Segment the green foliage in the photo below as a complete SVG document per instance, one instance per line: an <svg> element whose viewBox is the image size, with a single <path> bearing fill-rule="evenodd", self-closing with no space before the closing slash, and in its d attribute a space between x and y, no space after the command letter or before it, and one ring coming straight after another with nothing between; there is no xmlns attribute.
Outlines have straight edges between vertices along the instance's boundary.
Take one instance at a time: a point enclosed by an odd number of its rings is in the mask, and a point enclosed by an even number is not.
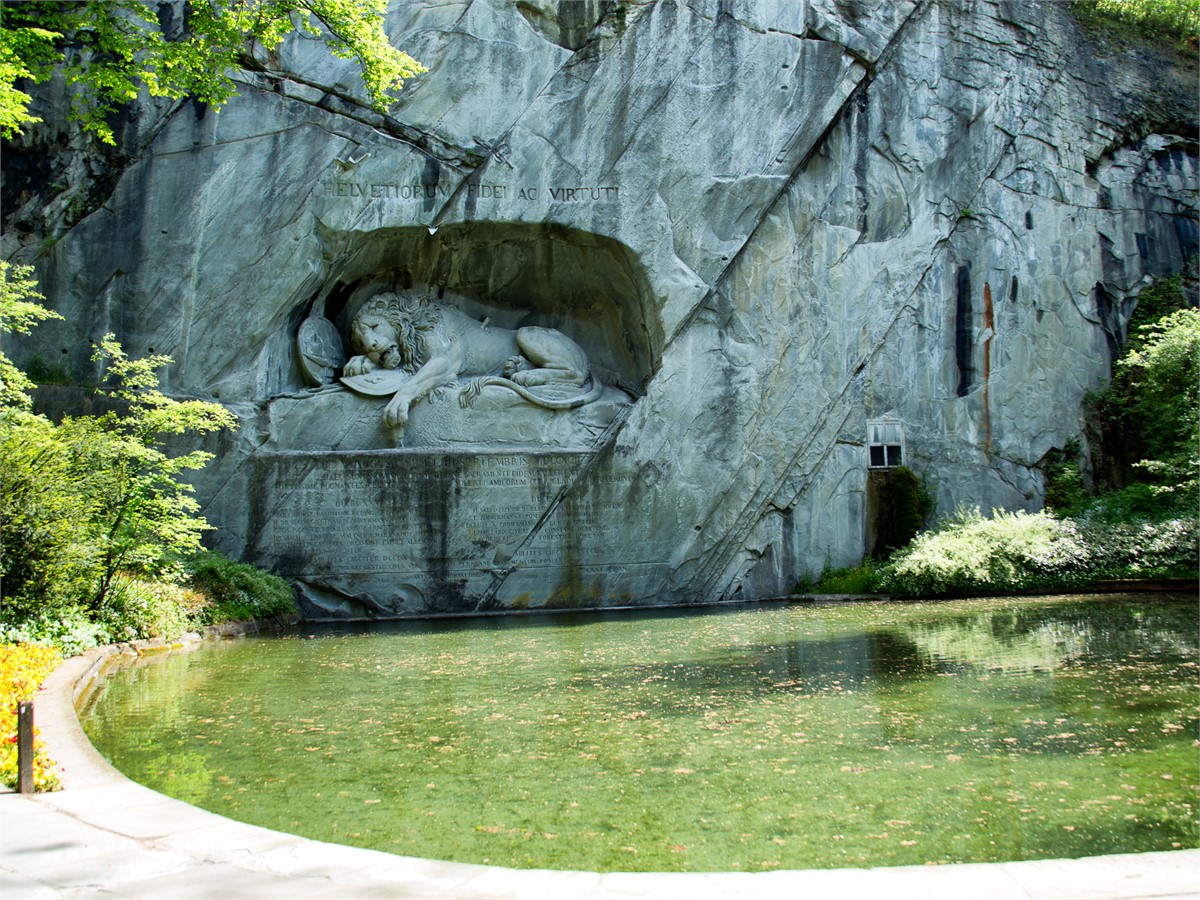
<svg viewBox="0 0 1200 900"><path fill-rule="evenodd" d="M1048 471L1045 492L1045 507L1053 512L1063 515L1068 515L1087 500L1087 494L1077 462L1064 462Z"/></svg>
<svg viewBox="0 0 1200 900"><path fill-rule="evenodd" d="M30 380L40 385L52 384L59 385L73 384L77 382L64 366L50 364L39 354L34 354L26 367L26 374Z"/></svg>
<svg viewBox="0 0 1200 900"><path fill-rule="evenodd" d="M1194 510L1192 515L1174 517L1156 521L1147 519L1116 522L1087 518L1077 521L1089 550L1088 569L1089 580L1152 578L1170 578L1195 579L1197 575L1197 562L1200 555L1200 529Z"/></svg>
<svg viewBox="0 0 1200 900"><path fill-rule="evenodd" d="M99 616L110 641L176 637L193 627L190 614L203 606L204 598L193 591L165 581L149 581L120 573L113 581Z"/></svg>
<svg viewBox="0 0 1200 900"><path fill-rule="evenodd" d="M1068 515L1080 508L1089 499L1081 474L1078 461L1081 451L1079 441L1069 441L1066 447L1061 450L1052 451L1048 456L1045 468L1045 505L1047 509L1059 515Z"/></svg>
<svg viewBox="0 0 1200 900"><path fill-rule="evenodd" d="M56 58L55 41L60 35L32 24L22 27L13 27L7 11L8 4L0 4L0 134L11 138L23 123L42 121L29 113L30 96L15 86L20 79L44 80L46 68Z"/></svg>
<svg viewBox="0 0 1200 900"><path fill-rule="evenodd" d="M249 565L234 562L213 551L201 551L183 561L182 584L139 578L127 572L116 573L102 607L90 609L68 603L27 607L23 613L7 608L0 624L0 643L45 645L55 647L68 657L106 643L157 638L170 639L207 625L288 614L296 611L292 588L284 580Z"/></svg>
<svg viewBox="0 0 1200 900"><path fill-rule="evenodd" d="M383 27L386 0L187 0L183 33L167 37L159 28L155 6L143 0L86 0L64 4L52 0L0 3L0 134L12 138L23 123L37 121L29 112L30 97L15 86L20 79L43 82L58 70L74 88L71 116L106 143L115 143L109 119L122 104L135 99L143 86L151 95L176 99L190 96L218 107L236 93L230 72L242 65L253 66L250 51L255 45L272 51L295 29L323 37L334 56L357 61L373 108L384 113L405 81L427 70L407 54L391 46Z"/></svg>
<svg viewBox="0 0 1200 900"><path fill-rule="evenodd" d="M879 565L870 557L866 557L859 565L835 569L826 568L817 581L806 580L796 586L794 593L802 593L838 595L863 595L878 592Z"/></svg>
<svg viewBox="0 0 1200 900"><path fill-rule="evenodd" d="M61 440L57 427L42 417L31 414L31 381L4 356L0 355L0 568L5 618L30 616L44 603L56 608L71 606L92 581L97 555L87 538L88 502L72 488L81 474L74 448ZM35 321L58 316L35 302L41 298L29 267L14 266L0 260L0 331L27 333Z"/></svg>
<svg viewBox="0 0 1200 900"><path fill-rule="evenodd" d="M205 606L197 610L193 617L194 624L210 624L226 621L242 621L294 612L296 607L292 588L285 580L252 566L231 560L218 552L205 550L185 559L186 583L205 597Z"/></svg>
<svg viewBox="0 0 1200 900"><path fill-rule="evenodd" d="M6 359L0 356L0 373L4 378L0 417L0 637L10 642L51 643L70 655L107 641L174 636L199 625L293 611L295 602L287 582L200 548L199 537L208 526L181 475L206 464L211 454L200 451L172 455L166 444L180 435L200 435L236 424L234 416L218 404L169 398L160 390L156 370L171 361L165 355L131 360L110 333L102 339L94 357L106 370L99 388L110 410L97 416L65 417L58 425L31 411L30 380ZM40 306L30 269L0 264L0 330L26 333L34 321L55 315Z"/></svg>
<svg viewBox="0 0 1200 900"><path fill-rule="evenodd" d="M1151 578L1194 578L1200 546L1200 528L1195 514L1165 519L1114 521L1099 517L1060 520L1047 513L998 512L988 519L977 510L961 510L936 530L923 533L879 569L876 590L890 594L927 597L966 596L1071 588L1106 579Z"/></svg>
<svg viewBox="0 0 1200 900"><path fill-rule="evenodd" d="M136 617L141 637L178 624L162 617L162 603L151 604L129 579L150 578L169 582L178 577L176 558L199 549L199 534L207 527L181 474L204 465L210 456L200 451L171 456L164 442L180 434L201 434L235 424L234 416L218 404L174 400L160 392L155 370L169 361L166 357L130 360L110 334L97 349L97 359L106 362L107 371L101 388L113 409L99 416L65 417L58 425L30 412L29 380L6 360L4 402L0 404L0 586L3 593L2 621L45 633L53 620L72 621L80 611L103 629L109 624L120 630ZM38 318L46 318L28 270L4 265L0 307L0 329L23 332Z"/></svg>
<svg viewBox="0 0 1200 900"><path fill-rule="evenodd" d="M44 609L32 616L10 621L0 621L0 643L17 644L36 644L55 647L67 658L110 642L109 632L105 625L93 620L86 611L79 607L62 607L50 612ZM7 609L4 617L9 618Z"/></svg>
<svg viewBox="0 0 1200 900"><path fill-rule="evenodd" d="M40 305L37 301L44 298L37 291L32 266L12 265L0 259L0 331L27 335L36 321L53 318L62 319L60 315ZM26 410L31 409L32 401L28 392L34 387L33 382L4 355L0 352L0 408Z"/></svg>
<svg viewBox="0 0 1200 900"><path fill-rule="evenodd" d="M72 428L62 428L21 409L0 409L0 586L4 600L3 618L9 622L37 618L43 611L72 609L93 594L98 580L102 550L93 539L93 500L79 486L87 482L87 456Z"/></svg>
<svg viewBox="0 0 1200 900"><path fill-rule="evenodd" d="M891 469L874 471L870 473L876 498L877 507L874 524L877 533L873 552L878 555L885 556L908 543L920 530L931 500L928 490L924 490L921 480L908 467L901 466Z"/></svg>
<svg viewBox="0 0 1200 900"><path fill-rule="evenodd" d="M165 448L165 439L172 435L207 433L237 424L234 416L220 405L197 400L177 401L159 391L156 370L170 361L165 355L130 360L110 333L101 340L94 358L107 364L106 393L123 404L122 412L110 411L98 416L64 420L59 428L88 454L88 476L82 486L93 505L94 540L102 551L102 567L95 603L102 607L116 572L125 569L151 576L164 576L172 558L198 549L201 532L210 526L196 514L199 506L191 495L191 487L179 479L185 471L203 467L212 455L201 450L171 457Z"/></svg>
<svg viewBox="0 0 1200 900"><path fill-rule="evenodd" d="M1160 280L1142 291L1130 327L1130 339L1125 355L1115 363L1112 381L1105 389L1089 399L1088 410L1096 488L1102 493L1132 489L1140 483L1150 486L1161 496L1157 508L1141 509L1138 514L1161 518L1172 510L1194 511L1200 500L1200 484L1197 479L1200 408L1200 366L1200 312L1187 304L1180 277ZM1120 501L1140 500L1140 495Z"/></svg>
<svg viewBox="0 0 1200 900"><path fill-rule="evenodd" d="M1136 297L1136 305L1129 322L1130 341L1135 346L1139 341L1139 333L1142 326L1153 324L1171 313L1189 307L1181 275L1176 275L1171 277L1157 279L1139 291Z"/></svg>
<svg viewBox="0 0 1200 900"><path fill-rule="evenodd" d="M1200 0L1073 0L1072 7L1082 22L1094 26L1106 26L1123 29L1131 36L1138 36L1175 43L1182 47L1196 42L1200 35Z"/></svg>
<svg viewBox="0 0 1200 900"><path fill-rule="evenodd" d="M1147 456L1134 464L1149 474L1159 493L1179 492L1193 498L1197 492L1200 467L1200 309L1180 309L1149 325L1140 327L1140 339L1118 364L1118 373L1128 380L1132 395L1130 410L1133 419L1141 425Z"/></svg>
<svg viewBox="0 0 1200 900"><path fill-rule="evenodd" d="M977 510L960 510L938 529L918 535L909 545L893 556L880 572L879 589L887 593L918 596L962 596L998 593L1067 584L1083 573L1089 554L1077 527L1071 521L1061 521L1048 514L995 511L989 520Z"/></svg>
<svg viewBox="0 0 1200 900"><path fill-rule="evenodd" d="M1096 497L1089 498L1073 512L1077 517L1095 522L1112 523L1151 520L1177 513L1182 514L1189 511L1179 508L1180 504L1167 502L1175 498L1157 494L1149 484L1135 482L1120 490L1106 492Z"/></svg>

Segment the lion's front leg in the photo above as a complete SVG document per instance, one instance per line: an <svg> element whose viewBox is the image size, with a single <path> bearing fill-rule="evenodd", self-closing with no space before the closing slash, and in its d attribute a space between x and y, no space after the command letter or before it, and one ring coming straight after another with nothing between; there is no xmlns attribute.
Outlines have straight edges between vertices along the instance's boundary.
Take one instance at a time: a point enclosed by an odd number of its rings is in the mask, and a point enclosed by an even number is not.
<svg viewBox="0 0 1200 900"><path fill-rule="evenodd" d="M458 340L452 341L441 334L435 333L424 337L424 355L428 358L393 396L384 411L383 422L390 427L401 428L407 424L411 406L426 396L434 389L455 380L462 364L461 348Z"/></svg>
<svg viewBox="0 0 1200 900"><path fill-rule="evenodd" d="M390 428L405 428L409 419L409 412L413 400L406 392L397 392L386 406L383 415L383 423Z"/></svg>

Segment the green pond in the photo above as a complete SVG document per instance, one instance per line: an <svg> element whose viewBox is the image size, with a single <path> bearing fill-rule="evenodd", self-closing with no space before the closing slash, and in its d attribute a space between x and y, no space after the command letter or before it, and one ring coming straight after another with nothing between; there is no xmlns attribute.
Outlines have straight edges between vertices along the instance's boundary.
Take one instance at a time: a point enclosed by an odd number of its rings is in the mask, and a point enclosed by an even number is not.
<svg viewBox="0 0 1200 900"><path fill-rule="evenodd" d="M226 641L112 673L81 716L94 746L129 776L161 792L236 819L309 837L409 855L496 865L612 871L711 871L997 861L1162 850L1198 846L1200 664L1196 599L1112 596L903 604L774 604L721 609L421 621Z"/></svg>

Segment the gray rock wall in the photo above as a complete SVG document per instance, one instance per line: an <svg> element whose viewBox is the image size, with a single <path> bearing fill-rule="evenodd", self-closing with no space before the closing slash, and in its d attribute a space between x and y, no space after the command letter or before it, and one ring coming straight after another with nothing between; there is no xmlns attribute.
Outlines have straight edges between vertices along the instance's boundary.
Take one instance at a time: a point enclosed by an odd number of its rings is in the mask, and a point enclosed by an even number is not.
<svg viewBox="0 0 1200 900"><path fill-rule="evenodd" d="M960 506L1040 508L1043 457L1080 433L1082 397L1103 382L1144 279L1195 266L1197 184L1195 70L1168 53L1106 49L1080 30L1063 3L872 0L572 3L394 2L388 33L432 70L409 85L389 118L365 109L352 67L331 61L312 39L298 38L243 77L242 94L219 113L191 104L140 104L124 123L121 152L105 159L65 137L49 163L34 159L60 126L52 90L32 146L12 148L6 162L4 257L37 261L46 295L69 321L40 326L35 345L15 346L87 371L88 340L113 329L132 353L170 353L169 390L226 402L242 420L197 484L219 546L297 578L313 614L381 615L452 609L639 604L779 595L806 573L859 560L867 543L868 422L886 419L902 427L904 461L933 487L941 514ZM403 433L381 424L385 401L308 383L296 350L296 331L308 316L327 317L347 339L354 312L374 293L418 291L493 327L549 326L576 340L607 390L604 410L548 412L505 401L476 409L453 401L454 385L415 402Z"/></svg>

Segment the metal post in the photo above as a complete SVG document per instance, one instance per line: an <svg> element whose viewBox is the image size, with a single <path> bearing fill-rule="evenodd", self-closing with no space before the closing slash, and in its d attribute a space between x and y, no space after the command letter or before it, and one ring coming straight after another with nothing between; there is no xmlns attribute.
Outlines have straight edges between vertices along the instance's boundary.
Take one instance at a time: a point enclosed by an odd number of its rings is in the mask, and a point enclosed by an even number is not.
<svg viewBox="0 0 1200 900"><path fill-rule="evenodd" d="M18 792L23 793L34 793L34 788L33 770L34 766L34 705L32 701L20 701L18 705Z"/></svg>

